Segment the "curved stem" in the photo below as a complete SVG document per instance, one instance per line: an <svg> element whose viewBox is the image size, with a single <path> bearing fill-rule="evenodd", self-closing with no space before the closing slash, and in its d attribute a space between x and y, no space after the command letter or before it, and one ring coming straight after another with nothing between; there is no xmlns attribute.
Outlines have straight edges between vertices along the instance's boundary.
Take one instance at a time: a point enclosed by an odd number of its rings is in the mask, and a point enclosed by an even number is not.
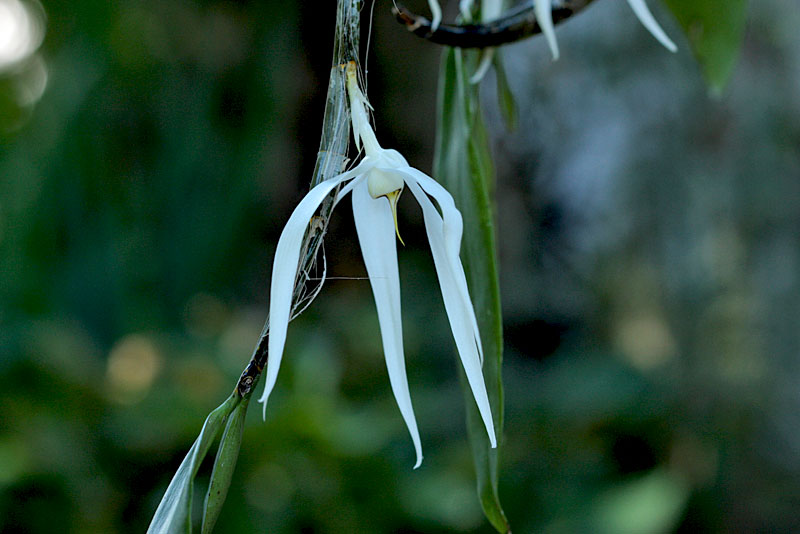
<svg viewBox="0 0 800 534"><path fill-rule="evenodd" d="M422 16L414 14L402 5L397 3L392 9L396 19L415 35L436 44L459 48L482 48L493 47L518 41L543 32L536 19L533 7L529 2L511 10L505 16L483 24L452 25L442 24L434 31L429 20ZM581 11L594 0L555 0L552 10L552 17L554 25L560 23Z"/></svg>

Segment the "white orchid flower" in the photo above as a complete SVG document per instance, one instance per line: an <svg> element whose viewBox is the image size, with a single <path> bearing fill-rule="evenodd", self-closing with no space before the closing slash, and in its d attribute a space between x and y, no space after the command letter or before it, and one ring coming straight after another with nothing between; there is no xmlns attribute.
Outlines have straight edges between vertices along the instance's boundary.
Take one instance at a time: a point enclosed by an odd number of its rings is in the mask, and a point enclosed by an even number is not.
<svg viewBox="0 0 800 534"><path fill-rule="evenodd" d="M351 192L355 224L377 309L383 347L392 389L416 450L416 469L422 461L421 443L409 392L403 349L399 276L395 235L397 231L396 210L397 200L406 185L420 205L447 314L458 352L492 446L497 446L490 406L482 373L483 353L475 314L469 295L464 271L459 256L463 226L461 216L450 194L432 178L410 166L399 152L381 147L369 122L366 108L369 104L358 86L356 67L353 62L347 66L347 81L354 137L359 148L363 145L364 159L352 169L317 185L301 201L290 217L280 237L274 258L269 305L270 328L265 390L259 401L265 405L275 384L284 348L291 310L293 286L298 266L302 240L312 217L324 199L341 184L345 184L338 194L336 202Z"/></svg>
<svg viewBox="0 0 800 534"><path fill-rule="evenodd" d="M672 52L677 52L677 47L671 39L665 33L653 16L644 0L627 0L629 5L639 20L652 35L666 48ZM558 60L559 52L552 19L552 7L551 0L534 0L534 13L541 29L548 43L554 60Z"/></svg>

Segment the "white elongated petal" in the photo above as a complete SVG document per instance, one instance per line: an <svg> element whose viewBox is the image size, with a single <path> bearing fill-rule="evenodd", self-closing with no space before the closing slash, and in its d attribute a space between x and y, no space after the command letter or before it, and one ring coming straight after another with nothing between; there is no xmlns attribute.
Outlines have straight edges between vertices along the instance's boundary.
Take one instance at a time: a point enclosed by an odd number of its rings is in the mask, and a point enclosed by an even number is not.
<svg viewBox="0 0 800 534"><path fill-rule="evenodd" d="M441 8L437 0L428 0L429 5L432 15L432 21L431 27L432 31L436 31L441 23L442 17L442 13Z"/></svg>
<svg viewBox="0 0 800 534"><path fill-rule="evenodd" d="M461 296L469 316L475 342L477 346L480 363L483 364L483 352L476 318L469 293L463 266L459 258L463 228L463 224L461 215L457 208L451 195L443 186L419 170L409 167L406 172L414 178L426 193L434 197L441 207L444 217L442 224L445 245L447 252L447 260L451 268Z"/></svg>
<svg viewBox="0 0 800 534"><path fill-rule="evenodd" d="M302 241L311 218L324 200L337 185L362 173L365 165L359 164L353 169L334 177L315 186L301 201L291 215L282 232L275 252L270 289L268 356L266 370L265 388L259 402L263 403L263 412L265 416L267 400L275 384L283 352L290 317L295 276L297 272Z"/></svg>
<svg viewBox="0 0 800 534"><path fill-rule="evenodd" d="M559 59L559 51L554 29L552 17L552 11L551 0L534 0L535 15L539 25L549 45L554 60Z"/></svg>
<svg viewBox="0 0 800 534"><path fill-rule="evenodd" d="M496 447L496 439L490 406L481 368L481 355L480 342L473 308L467 291L463 268L457 255L460 244L462 225L461 217L453 202L452 197L435 181L413 168L407 169L410 176L407 185L419 203L423 211L425 225L446 310L458 352L492 447ZM437 200L445 216L444 220L426 194L430 194ZM456 255L454 262L453 255L454 250Z"/></svg>
<svg viewBox="0 0 800 534"><path fill-rule="evenodd" d="M646 4L644 0L629 0L627 1L639 20L652 35L666 48L672 52L677 52L677 47L674 43L666 34L655 19Z"/></svg>
<svg viewBox="0 0 800 534"><path fill-rule="evenodd" d="M374 167L375 162L374 158L365 157L359 165L358 167L361 173L355 178L341 188L337 194L334 203L334 209L338 204L346 195L350 193L355 186L362 181L366 180L368 171Z"/></svg>
<svg viewBox="0 0 800 534"><path fill-rule="evenodd" d="M366 182L362 182L353 188L352 197L354 219L362 253L370 281L376 305L386 363L392 389L403 418L407 426L415 448L417 457L415 468L419 467L422 461L421 443L408 386L403 348L400 291L394 220L388 201L384 198L374 199L370 196Z"/></svg>

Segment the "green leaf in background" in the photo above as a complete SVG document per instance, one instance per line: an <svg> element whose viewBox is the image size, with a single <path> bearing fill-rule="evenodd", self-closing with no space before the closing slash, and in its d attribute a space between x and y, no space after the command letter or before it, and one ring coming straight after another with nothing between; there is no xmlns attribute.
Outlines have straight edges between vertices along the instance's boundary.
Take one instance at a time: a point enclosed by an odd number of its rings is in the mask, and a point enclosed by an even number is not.
<svg viewBox="0 0 800 534"><path fill-rule="evenodd" d="M748 4L747 0L731 0L721 3L717 0L665 0L666 4L686 32L691 48L701 67L712 94L719 95L729 80L738 57L746 19Z"/></svg>
<svg viewBox="0 0 800 534"><path fill-rule="evenodd" d="M211 446L222 430L224 424L228 417L240 402L241 398L234 392L225 402L209 414L199 435L179 467L169 485L156 511L147 531L148 534L166 534L191 533L192 529L191 519L192 491L194 479L201 464Z"/></svg>
<svg viewBox="0 0 800 534"><path fill-rule="evenodd" d="M485 359L483 370L493 415L498 444L497 450L491 448L476 406L466 381L462 380L466 399L468 428L476 469L479 498L485 515L498 532L509 533L510 529L498 497L498 457L502 442L503 414L503 392L501 374L503 340L492 198L494 174L487 136L480 112L478 86L469 84L470 74L476 69L478 54L448 48L443 55L440 72L438 100L438 118L434 164L434 175L451 193L464 218L464 234L461 254L481 334Z"/></svg>
<svg viewBox="0 0 800 534"><path fill-rule="evenodd" d="M674 532L683 514L690 490L686 483L679 477L665 469L657 469L643 476L631 479L603 493L598 499L591 513L593 520L592 531L601 534L655 534Z"/></svg>
<svg viewBox="0 0 800 534"><path fill-rule="evenodd" d="M496 77L496 88L499 108L509 131L513 131L516 127L517 121L517 112L516 105L513 94L510 89L503 62L501 50L497 48L494 55L494 66Z"/></svg>
<svg viewBox="0 0 800 534"><path fill-rule="evenodd" d="M240 450L244 425L250 398L246 397L234 408L223 433L215 461L205 500L204 512L201 533L210 534L213 530L215 524L226 498Z"/></svg>

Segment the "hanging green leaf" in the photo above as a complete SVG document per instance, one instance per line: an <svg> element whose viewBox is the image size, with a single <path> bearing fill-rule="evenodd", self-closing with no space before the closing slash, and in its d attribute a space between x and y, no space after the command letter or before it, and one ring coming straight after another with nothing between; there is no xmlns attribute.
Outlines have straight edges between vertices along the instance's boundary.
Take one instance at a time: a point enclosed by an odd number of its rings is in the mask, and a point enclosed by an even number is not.
<svg viewBox="0 0 800 534"><path fill-rule="evenodd" d="M221 439L205 500L203 519L201 530L202 534L211 534L227 495L241 446L244 424L250 399L246 396L234 409L229 418Z"/></svg>
<svg viewBox="0 0 800 534"><path fill-rule="evenodd" d="M234 392L225 402L209 414L198 437L182 462L167 489L155 513L147 532L149 534L166 534L191 533L192 529L191 519L192 495L193 483L199 468L209 449L220 433L228 417L241 401L240 397Z"/></svg>
<svg viewBox="0 0 800 534"><path fill-rule="evenodd" d="M461 254L482 338L484 357L483 370L492 410L498 445L496 449L491 448L479 414L466 381L462 381L466 397L468 430L476 469L479 498L485 515L498 532L509 533L510 529L498 497L498 457L502 443L503 413L503 393L501 373L503 340L495 236L493 201L494 170L486 132L479 106L478 86L469 83L469 75L476 69L478 53L448 48L443 55L440 72L438 103L438 117L434 174L451 192L464 218L464 234Z"/></svg>
<svg viewBox="0 0 800 534"><path fill-rule="evenodd" d="M666 4L683 28L688 38L691 48L701 67L707 82L713 94L720 95L730 78L737 60L743 36L747 13L748 4L747 0L731 0L721 3L717 0L665 0Z"/></svg>
<svg viewBox="0 0 800 534"><path fill-rule="evenodd" d="M497 49L494 56L494 66L496 77L496 88L499 108L509 131L513 131L516 127L517 119L517 112L515 100L510 88L506 74L503 60L501 50Z"/></svg>

